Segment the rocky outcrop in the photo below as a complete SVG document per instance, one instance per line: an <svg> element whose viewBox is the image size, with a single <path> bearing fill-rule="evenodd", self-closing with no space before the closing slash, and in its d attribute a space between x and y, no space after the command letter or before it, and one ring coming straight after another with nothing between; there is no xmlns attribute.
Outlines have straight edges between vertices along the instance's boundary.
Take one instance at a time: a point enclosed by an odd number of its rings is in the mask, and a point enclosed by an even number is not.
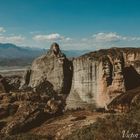
<svg viewBox="0 0 140 140"><path fill-rule="evenodd" d="M19 89L21 82L21 77L20 76L16 76L16 75L4 77L0 75L0 93L9 93L11 91L15 91L19 90Z"/></svg>
<svg viewBox="0 0 140 140"><path fill-rule="evenodd" d="M18 133L26 131L39 125L43 122L48 119L59 115L63 113L65 105L65 99L69 92L71 87L72 73L72 62L66 58L66 57L60 50L58 44L54 43L51 48L46 55L42 56L34 61L32 67L26 71L26 72L21 82L20 77L0 77L0 119L4 119L7 121L5 122L0 122L5 125L1 128L1 134L5 135L9 135ZM5 119L11 116L12 119Z"/></svg>
<svg viewBox="0 0 140 140"><path fill-rule="evenodd" d="M47 54L36 59L33 63L31 68L26 71L22 81L16 77L0 77L2 80L1 84L0 105L0 119L12 117L12 120L7 119L9 120L3 124L5 124L1 130L1 134L5 135L9 135L16 134L22 132L27 131L39 125L43 122L48 119L59 115L63 113L65 105L65 97L69 94L71 86L72 74L72 62L66 58L66 57L60 50L58 44L54 43L51 47ZM8 92L4 91L6 90L8 89Z"/></svg>
<svg viewBox="0 0 140 140"><path fill-rule="evenodd" d="M120 113L124 112L128 112L132 109L134 108L132 107L138 106L140 102L140 87L138 87L136 88L125 92L125 93L118 96L112 101L111 102L108 106L109 111L110 110L113 110L117 112L122 112Z"/></svg>
<svg viewBox="0 0 140 140"><path fill-rule="evenodd" d="M23 132L25 132L41 124L48 119L62 114L64 109L65 103L62 97L63 96L58 96L55 91L49 89L45 92L41 93L39 91L39 93L31 91L25 92L15 92L7 94L5 93L1 94L0 99L0 120L3 119L6 121L2 123L6 124L1 129L0 135L11 135ZM12 119L7 119L10 117Z"/></svg>
<svg viewBox="0 0 140 140"><path fill-rule="evenodd" d="M4 77L6 81L6 83L7 83L9 88L9 92L12 91L18 91L21 84L22 77L17 75L14 75L10 76Z"/></svg>
<svg viewBox="0 0 140 140"><path fill-rule="evenodd" d="M74 59L73 64L73 72L72 87L69 95L67 99L67 108L71 108L84 107L84 108L89 104L93 104L96 108L101 107L106 108L107 110L107 106L114 98L128 90L131 89L135 88L140 85L140 76L139 78L140 70L140 49L132 48L114 48L106 50L101 50L94 52L89 53Z"/></svg>
<svg viewBox="0 0 140 140"><path fill-rule="evenodd" d="M31 69L26 72L22 86L21 86L22 88L28 86L32 88L34 88L35 91L36 89L36 88L42 81L46 82L46 81L50 83L55 91L59 94L69 94L70 88L71 88L72 70L72 64L61 51L58 44L54 43L51 47L49 51L44 55L36 59L33 63Z"/></svg>
<svg viewBox="0 0 140 140"><path fill-rule="evenodd" d="M33 63L31 69L27 70L21 87L26 89L27 87L31 87L34 91L41 92L46 91L48 87L53 89L57 94L66 95L63 97L67 97L66 102L67 105L66 108L79 108L77 107L84 108L88 106L88 105L92 105L96 108L107 108L107 106L114 98L128 90L134 89L140 85L140 76L139 78L140 70L140 49L134 48L114 48L92 52L79 57L75 58L71 61L66 58L66 57L61 51L58 44L54 43L51 47L47 54L40 57L36 59Z"/></svg>
<svg viewBox="0 0 140 140"><path fill-rule="evenodd" d="M0 93L2 93L6 92L5 87L3 83L3 78L0 74Z"/></svg>

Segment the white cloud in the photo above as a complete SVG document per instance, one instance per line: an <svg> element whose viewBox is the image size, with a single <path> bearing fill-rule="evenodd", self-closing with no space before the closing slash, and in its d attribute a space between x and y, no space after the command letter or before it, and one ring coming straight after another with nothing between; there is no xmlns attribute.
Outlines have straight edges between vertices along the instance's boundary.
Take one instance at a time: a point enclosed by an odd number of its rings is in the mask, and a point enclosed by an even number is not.
<svg viewBox="0 0 140 140"><path fill-rule="evenodd" d="M0 43L8 43L21 44L25 41L25 37L24 37L20 35L8 34L10 35L3 35L4 31L5 33L6 31L4 27L0 27Z"/></svg>
<svg viewBox="0 0 140 140"><path fill-rule="evenodd" d="M7 39L9 42L13 42L20 43L24 41L25 39L25 37L19 36L10 36L12 37L7 37Z"/></svg>
<svg viewBox="0 0 140 140"><path fill-rule="evenodd" d="M72 38L68 37L64 39L67 41L72 41Z"/></svg>
<svg viewBox="0 0 140 140"><path fill-rule="evenodd" d="M140 37L128 37L128 41L140 41Z"/></svg>
<svg viewBox="0 0 140 140"><path fill-rule="evenodd" d="M80 44L76 43L73 43L72 41L71 45L73 45L77 44L77 48L81 48L81 46L83 46L82 48L84 48L85 45L85 48L90 49L91 49L95 50L104 48L119 47L140 47L140 36L129 36L123 35L113 32L103 33L105 32L100 32L96 34L94 34L91 36L82 38L79 40L77 40L78 43L78 41L82 44L80 47ZM76 48L75 46L74 48Z"/></svg>
<svg viewBox="0 0 140 140"><path fill-rule="evenodd" d="M74 40L72 38L63 36L57 33L52 33L54 34L42 35L37 35L33 36L33 40L37 41L38 42L46 42L55 41L59 41L68 42Z"/></svg>
<svg viewBox="0 0 140 140"><path fill-rule="evenodd" d="M7 31L3 28L5 27L0 27L0 32L2 33Z"/></svg>
<svg viewBox="0 0 140 140"><path fill-rule="evenodd" d="M140 37L138 36L139 37L131 36L123 36L118 34L114 32L104 33L105 32L102 32L95 34L92 36L92 40L97 42L101 42L99 43L104 42L111 42L126 41L127 43L127 41L131 42L129 41L140 41Z"/></svg>
<svg viewBox="0 0 140 140"><path fill-rule="evenodd" d="M3 32L5 32L5 29L2 27L0 27L0 43L12 43L17 45L28 46L40 47L44 48L48 46L53 42L58 42L62 48L63 49L73 49L78 50L82 49L86 50L87 49L91 50L95 50L103 48L118 47L132 46L139 47L140 41L140 36L130 36L122 35L118 33L114 32L101 32L91 35L93 36L78 38L71 38L67 36L62 35L58 33L46 34L41 34L43 33L36 31L37 32L32 32L28 33L30 34L29 38L22 36L23 35L8 34L3 35Z"/></svg>
<svg viewBox="0 0 140 140"><path fill-rule="evenodd" d="M37 35L32 38L36 41L57 41L62 40L66 37L59 35L61 34L55 33L47 35Z"/></svg>
<svg viewBox="0 0 140 140"><path fill-rule="evenodd" d="M105 33L101 32L101 33L94 34L92 37L96 40L94 41L101 42L113 42L122 40L126 40L128 38L123 36L116 34L118 33L108 32L110 33Z"/></svg>
<svg viewBox="0 0 140 140"><path fill-rule="evenodd" d="M4 36L0 36L0 42L3 43L9 43L20 44L24 42L25 41L25 37L23 37L19 35L20 36L7 36L9 37Z"/></svg>

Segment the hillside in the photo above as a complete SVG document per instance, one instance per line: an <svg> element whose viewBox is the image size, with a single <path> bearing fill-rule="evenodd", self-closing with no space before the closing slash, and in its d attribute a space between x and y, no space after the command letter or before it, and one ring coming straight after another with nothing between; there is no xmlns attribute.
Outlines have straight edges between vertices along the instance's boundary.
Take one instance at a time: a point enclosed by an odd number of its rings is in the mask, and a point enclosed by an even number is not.
<svg viewBox="0 0 140 140"><path fill-rule="evenodd" d="M37 57L42 54L43 54L43 50L28 48L19 47L13 44L0 44L0 66L23 66L30 65L32 61L35 57Z"/></svg>
<svg viewBox="0 0 140 140"><path fill-rule="evenodd" d="M7 58L11 59L24 58L33 58L38 56L42 54L43 52L43 50L39 49L26 48L15 46L17 45L11 44L0 44L0 56L1 60L3 58L9 59Z"/></svg>

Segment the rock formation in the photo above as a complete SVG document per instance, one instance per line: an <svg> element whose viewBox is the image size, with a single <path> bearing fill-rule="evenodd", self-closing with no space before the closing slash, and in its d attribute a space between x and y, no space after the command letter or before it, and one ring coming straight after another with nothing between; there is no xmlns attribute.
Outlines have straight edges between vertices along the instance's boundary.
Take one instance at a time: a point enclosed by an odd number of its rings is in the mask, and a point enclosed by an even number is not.
<svg viewBox="0 0 140 140"><path fill-rule="evenodd" d="M1 128L0 134L7 135L16 134L22 132L27 131L32 128L39 125L44 121L48 119L56 116L62 114L65 106L65 99L69 92L71 87L72 73L72 64L60 50L58 44L54 43L51 47L50 51L46 55L42 56L34 61L32 67L26 71L22 81L16 77L0 77L0 119L6 118L4 119L7 121L1 122L0 123L5 124ZM7 117L12 117L12 120L6 119Z"/></svg>
<svg viewBox="0 0 140 140"><path fill-rule="evenodd" d="M46 120L50 118L54 117L63 113L65 107L69 109L74 108L86 108L89 104L96 108L106 109L113 110L122 112L127 111L131 108L131 105L138 103L140 98L140 78L140 49L134 48L113 48L106 50L101 50L89 53L79 57L69 60L61 51L58 44L54 43L46 54L36 59L33 63L30 69L26 71L22 81L21 82L21 77L14 76L12 77L4 77L0 75L0 124L2 124L0 127L0 134L9 135L27 131L39 125Z"/></svg>
<svg viewBox="0 0 140 140"><path fill-rule="evenodd" d="M72 87L69 95L67 99L67 108L70 108L85 107L89 104L93 104L96 108L105 107L107 110L107 106L114 98L123 93L127 90L135 88L140 85L140 49L134 48L114 48L106 50L101 50L89 53L74 59L73 62L73 72Z"/></svg>
<svg viewBox="0 0 140 140"><path fill-rule="evenodd" d="M31 69L27 70L21 88L30 87L34 89L34 91L38 91L42 92L47 90L47 84L51 88L58 94L66 95L65 97L69 96L66 100L67 105L66 108L84 108L91 104L97 108L107 108L107 106L114 98L128 90L135 88L140 85L140 76L139 78L140 70L140 49L136 48L114 48L92 52L79 57L73 59L73 61L68 60L64 54L61 51L58 44L54 43L46 54L36 59L33 63Z"/></svg>
<svg viewBox="0 0 140 140"><path fill-rule="evenodd" d="M118 96L114 99L111 102L108 106L109 111L110 110L113 110L117 112L122 112L120 113L124 112L128 112L132 109L134 108L132 107L138 106L140 102L140 86L136 88L125 92L125 93Z"/></svg>
<svg viewBox="0 0 140 140"><path fill-rule="evenodd" d="M39 125L46 120L55 116L62 114L65 104L62 97L57 95L54 90L48 89L47 91L43 93L39 92L39 93L31 91L21 92L12 92L8 94L6 93L0 94L0 119L4 119L4 122L2 123L6 124L1 128L0 137L1 135L1 134L6 135L11 135L16 134L21 132L25 132ZM13 119L8 119L6 118L10 117Z"/></svg>
<svg viewBox="0 0 140 140"><path fill-rule="evenodd" d="M22 87L26 86L25 85L35 89L36 91L36 87L43 81L45 82L47 81L51 84L52 84L53 89L59 94L69 94L70 88L71 88L72 70L72 64L61 51L58 44L54 43L53 43L49 51L44 55L36 59L33 63L31 69L27 71L23 82Z"/></svg>
<svg viewBox="0 0 140 140"><path fill-rule="evenodd" d="M21 82L22 77L18 76L15 75L11 76L4 77L0 75L0 93L9 93L10 91L14 91L19 90L19 89Z"/></svg>

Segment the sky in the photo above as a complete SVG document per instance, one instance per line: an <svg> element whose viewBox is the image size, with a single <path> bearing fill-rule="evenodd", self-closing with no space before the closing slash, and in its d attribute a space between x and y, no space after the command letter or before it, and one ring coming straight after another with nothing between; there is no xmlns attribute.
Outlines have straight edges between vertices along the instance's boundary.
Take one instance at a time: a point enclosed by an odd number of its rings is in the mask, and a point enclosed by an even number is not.
<svg viewBox="0 0 140 140"><path fill-rule="evenodd" d="M95 50L104 48L117 47L140 47L140 0L0 0L0 43L13 43L20 46L40 48L48 48L52 42L58 42L63 49L68 50Z"/></svg>

